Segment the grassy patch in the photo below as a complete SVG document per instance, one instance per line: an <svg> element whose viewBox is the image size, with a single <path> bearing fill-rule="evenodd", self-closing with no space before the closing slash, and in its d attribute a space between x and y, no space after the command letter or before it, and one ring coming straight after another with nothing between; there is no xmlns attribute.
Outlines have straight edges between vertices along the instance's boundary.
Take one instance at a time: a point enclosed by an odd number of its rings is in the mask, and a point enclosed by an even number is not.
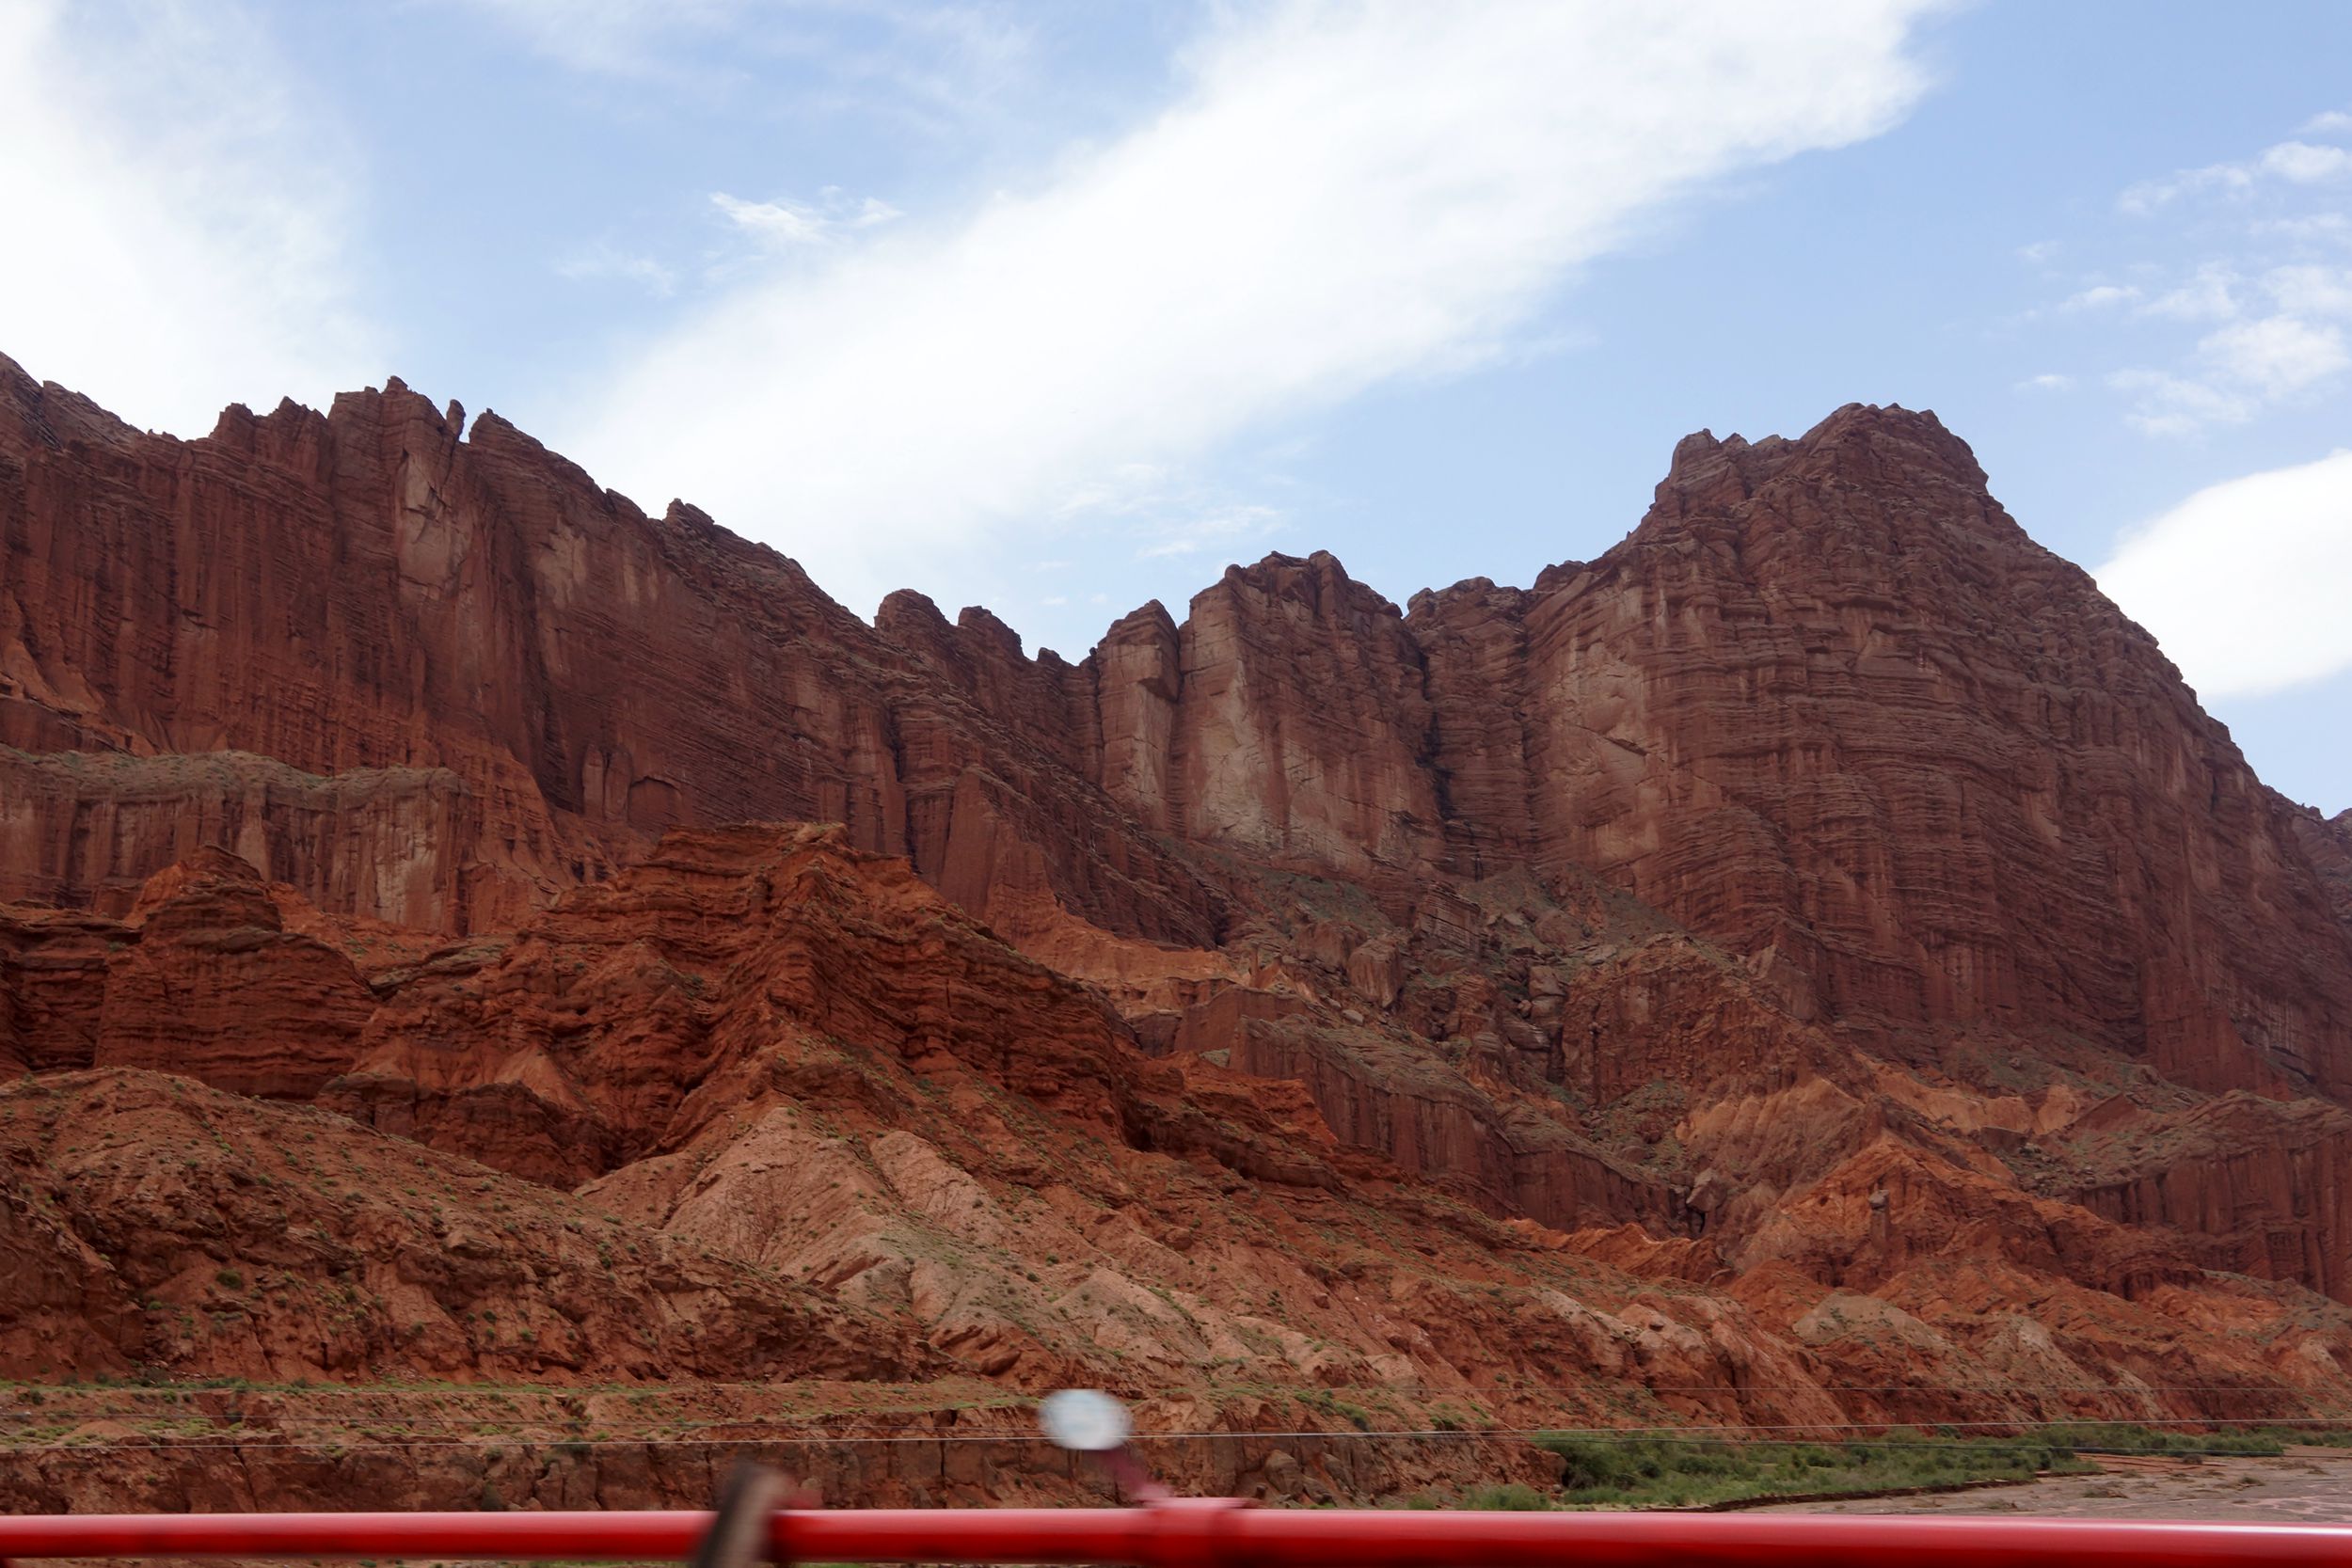
<svg viewBox="0 0 2352 1568"><path fill-rule="evenodd" d="M1559 1459L1563 1469L1554 1506L1617 1507L1692 1507L1774 1497L1872 1493L1993 1481L2025 1481L2042 1470L2085 1471L2094 1467L2048 1436L1938 1439L1922 1434L1898 1433L1882 1440L1845 1442L1750 1442L1663 1436L1626 1437L1556 1433L1537 1437L1536 1445Z"/></svg>
<svg viewBox="0 0 2352 1568"><path fill-rule="evenodd" d="M2070 1422L2047 1428L2048 1439L2078 1451L2188 1456L2221 1455L2243 1456L2278 1456L2288 1443L2329 1443L2328 1435L2299 1434L2280 1428L2245 1428L2201 1432L2168 1431L2129 1423L2101 1422Z"/></svg>

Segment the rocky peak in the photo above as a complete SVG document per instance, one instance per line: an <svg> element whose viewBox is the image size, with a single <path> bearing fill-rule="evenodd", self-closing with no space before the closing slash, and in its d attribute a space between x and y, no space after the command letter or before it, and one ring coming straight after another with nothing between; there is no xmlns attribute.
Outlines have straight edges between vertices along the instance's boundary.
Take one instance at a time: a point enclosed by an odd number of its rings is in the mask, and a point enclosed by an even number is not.
<svg viewBox="0 0 2352 1568"><path fill-rule="evenodd" d="M1152 599L1112 623L1096 649L1113 645L1173 643L1178 634L1178 623L1161 601Z"/></svg>
<svg viewBox="0 0 2352 1568"><path fill-rule="evenodd" d="M1706 429L1684 437L1675 448L1668 473L1659 485L1652 517L1733 509L1775 482L1815 489L1825 483L1867 485L1896 493L1926 484L1983 492L1988 483L1971 451L1931 412L1907 410L1898 405L1849 404L1836 411L1800 437L1769 436L1753 443L1736 434L1719 440Z"/></svg>
<svg viewBox="0 0 2352 1568"><path fill-rule="evenodd" d="M874 623L877 630L889 641L911 651L932 650L944 657L955 646L954 628L930 597L914 589L900 589L888 594L878 607Z"/></svg>
<svg viewBox="0 0 2352 1568"><path fill-rule="evenodd" d="M984 606L966 606L959 612L957 629L967 641L985 646L997 660L1008 663L1026 662L1021 636Z"/></svg>
<svg viewBox="0 0 2352 1568"><path fill-rule="evenodd" d="M117 446L135 439L137 433L91 399L53 383L38 382L12 358L0 353L0 452L40 446L54 448L72 442Z"/></svg>
<svg viewBox="0 0 2352 1568"><path fill-rule="evenodd" d="M1229 565L1219 584L1204 594L1241 590L1274 599L1295 599L1318 614L1373 614L1400 615L1395 606L1370 587L1352 578L1337 557L1326 549L1303 558L1272 551L1251 566Z"/></svg>

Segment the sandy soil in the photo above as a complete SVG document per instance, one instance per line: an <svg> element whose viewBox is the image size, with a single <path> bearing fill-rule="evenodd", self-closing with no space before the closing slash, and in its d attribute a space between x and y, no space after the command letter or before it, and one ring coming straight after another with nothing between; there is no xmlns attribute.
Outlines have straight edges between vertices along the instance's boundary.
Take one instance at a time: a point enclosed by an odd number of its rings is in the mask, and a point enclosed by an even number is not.
<svg viewBox="0 0 2352 1568"><path fill-rule="evenodd" d="M2091 1517L2225 1520L2253 1523L2352 1523L2352 1451L2323 1449L2292 1449L2280 1458L2210 1459L2199 1464L2169 1460L2109 1460L2101 1475L2044 1479L2033 1483L1941 1495L1785 1505L1768 1511L1836 1513L1991 1513Z"/></svg>

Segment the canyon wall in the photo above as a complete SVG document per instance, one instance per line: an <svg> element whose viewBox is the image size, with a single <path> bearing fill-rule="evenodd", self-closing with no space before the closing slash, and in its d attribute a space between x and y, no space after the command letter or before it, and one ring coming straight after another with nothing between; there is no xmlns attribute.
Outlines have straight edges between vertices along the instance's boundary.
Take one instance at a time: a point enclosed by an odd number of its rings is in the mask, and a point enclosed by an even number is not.
<svg viewBox="0 0 2352 1568"><path fill-rule="evenodd" d="M227 1338L187 1351L140 1301L209 1302L191 1209L119 1279L103 1256L123 1173L86 1162L63 1188L40 1164L117 1103L172 1139L181 1081L281 1105L206 1111L263 1136L331 1126L345 1164L386 1172L421 1147L445 1197L475 1161L760 1270L779 1269L906 1329L862 1365L1043 1380L1136 1362L1165 1379L1240 1361L1326 1386L1415 1376L1498 1400L1481 1367L1533 1366L1510 1325L1539 1305L1562 1365L1617 1381L1667 1362L1731 1385L1761 1367L1822 1410L1824 1370L1880 1354L1838 1339L1825 1303L1868 1298L1943 1376L1984 1354L2042 1378L2065 1327L2076 1379L2172 1376L2136 1348L2189 1334L2199 1376L2331 1386L2352 1344L2343 1123L2352 1086L2352 831L2265 790L2148 636L2003 513L1966 446L1925 413L1849 406L1799 439L1686 438L1640 527L1612 550L1513 589L1477 578L1391 604L1324 552L1231 567L1178 617L1152 603L1119 620L1083 661L1030 655L994 614L896 593L865 624L785 560L677 501L655 517L508 425L389 384L311 409L230 410L201 441L148 436L0 360L0 1068L51 1132L18 1136L6 1232L41 1260L18 1293L55 1323L87 1306L74 1365L228 1364ZM427 1322L439 1369L534 1357L445 1307ZM552 1366L701 1369L681 1342L611 1342ZM264 1358L350 1375L362 1350L294 1348L299 1323ZM1740 1293L1648 1310L1629 1277ZM386 1216L321 1212L303 1222L388 1235ZM369 1354L399 1330L388 1307L360 1335ZM239 1224L293 1223L259 1197Z"/></svg>

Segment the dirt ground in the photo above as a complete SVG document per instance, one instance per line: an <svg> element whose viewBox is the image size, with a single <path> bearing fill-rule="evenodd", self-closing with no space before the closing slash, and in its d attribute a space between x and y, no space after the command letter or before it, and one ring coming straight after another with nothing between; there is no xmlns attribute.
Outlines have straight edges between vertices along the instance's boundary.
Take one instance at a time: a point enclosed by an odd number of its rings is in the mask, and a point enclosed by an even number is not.
<svg viewBox="0 0 2352 1568"><path fill-rule="evenodd" d="M2216 1458L2198 1463L2158 1459L2108 1459L2098 1476L2051 1477L2032 1483L1948 1494L1778 1506L1769 1512L1858 1513L2010 1513L2059 1516L2233 1521L2254 1523L2352 1523L2352 1451L2324 1449L2292 1449L2279 1458Z"/></svg>

